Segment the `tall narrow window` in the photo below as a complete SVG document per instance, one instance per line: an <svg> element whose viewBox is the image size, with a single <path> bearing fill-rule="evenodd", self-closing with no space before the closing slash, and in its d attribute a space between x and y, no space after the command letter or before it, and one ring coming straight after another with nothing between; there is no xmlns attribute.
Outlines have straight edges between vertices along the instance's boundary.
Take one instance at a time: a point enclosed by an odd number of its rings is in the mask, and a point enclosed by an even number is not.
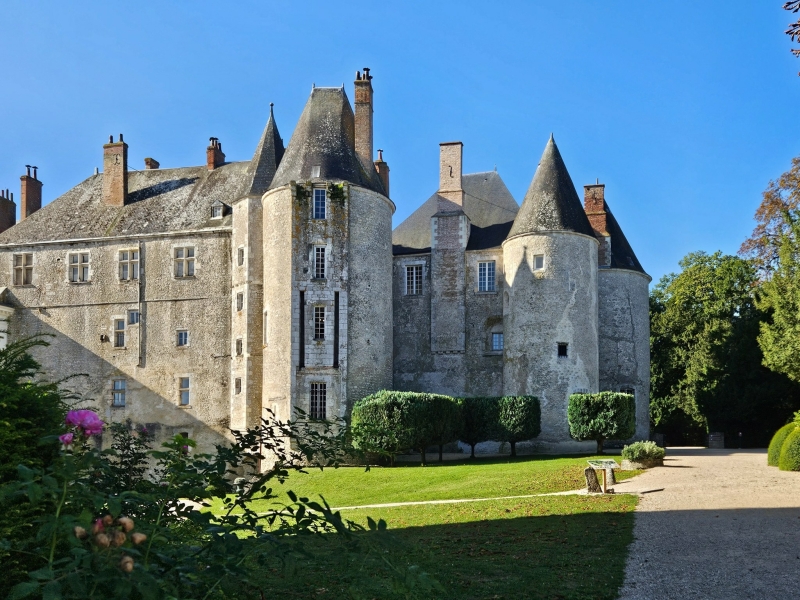
<svg viewBox="0 0 800 600"><path fill-rule="evenodd" d="M174 249L174 272L176 278L193 277L195 273L195 251L194 247L179 247Z"/></svg>
<svg viewBox="0 0 800 600"><path fill-rule="evenodd" d="M305 292L300 290L299 295L299 350L298 365L301 369L305 367L305 334L306 336L305 327L305 320L306 316L305 307Z"/></svg>
<svg viewBox="0 0 800 600"><path fill-rule="evenodd" d="M333 355L333 367L338 368L339 366L339 340L340 334L339 330L340 326L340 305L339 292L335 292L334 297L334 312Z"/></svg>
<svg viewBox="0 0 800 600"><path fill-rule="evenodd" d="M69 267L69 281L72 283L80 283L89 281L89 252L81 253L71 253L68 255Z"/></svg>
<svg viewBox="0 0 800 600"><path fill-rule="evenodd" d="M325 340L325 306L314 306L314 340Z"/></svg>
<svg viewBox="0 0 800 600"><path fill-rule="evenodd" d="M533 259L534 265L534 270L543 270L544 268L544 255L534 255Z"/></svg>
<svg viewBox="0 0 800 600"><path fill-rule="evenodd" d="M237 265L239 266L243 266L244 262L244 248L240 247L237 251Z"/></svg>
<svg viewBox="0 0 800 600"><path fill-rule="evenodd" d="M140 314L138 310L128 310L128 325L135 325L139 324L140 320Z"/></svg>
<svg viewBox="0 0 800 600"><path fill-rule="evenodd" d="M326 383L315 382L311 383L310 398L310 418L315 419L326 419Z"/></svg>
<svg viewBox="0 0 800 600"><path fill-rule="evenodd" d="M243 354L243 339L241 338L237 338L235 342L235 352L236 356L242 356Z"/></svg>
<svg viewBox="0 0 800 600"><path fill-rule="evenodd" d="M492 333L492 351L502 351L504 348L504 333Z"/></svg>
<svg viewBox="0 0 800 600"><path fill-rule="evenodd" d="M125 326L126 322L125 319L114 319L114 347L125 347Z"/></svg>
<svg viewBox="0 0 800 600"><path fill-rule="evenodd" d="M186 406L190 404L190 377L179 377L179 399L180 405Z"/></svg>
<svg viewBox="0 0 800 600"><path fill-rule="evenodd" d="M558 343L557 346L557 356L560 358L566 358L568 355L568 344L566 343Z"/></svg>
<svg viewBox="0 0 800 600"><path fill-rule="evenodd" d="M176 335L176 345L179 347L184 347L189 345L188 330L183 329L177 330Z"/></svg>
<svg viewBox="0 0 800 600"><path fill-rule="evenodd" d="M33 254L30 253L13 254L14 276L14 285L19 286L32 284L33 266Z"/></svg>
<svg viewBox="0 0 800 600"><path fill-rule="evenodd" d="M316 219L326 219L326 190L322 189L314 189L314 195L313 218Z"/></svg>
<svg viewBox="0 0 800 600"><path fill-rule="evenodd" d="M124 407L126 404L126 379L116 379L112 381L112 405L116 407Z"/></svg>
<svg viewBox="0 0 800 600"><path fill-rule="evenodd" d="M326 279L326 248L322 246L318 246L314 248L314 279Z"/></svg>
<svg viewBox="0 0 800 600"><path fill-rule="evenodd" d="M123 250L119 252L119 277L122 281L139 279L139 250Z"/></svg>
<svg viewBox="0 0 800 600"><path fill-rule="evenodd" d="M481 292L491 292L495 291L495 261L478 262L478 290Z"/></svg>
<svg viewBox="0 0 800 600"><path fill-rule="evenodd" d="M235 378L235 380L234 391L236 395L241 394L242 388L242 382L241 378Z"/></svg>
<svg viewBox="0 0 800 600"><path fill-rule="evenodd" d="M238 311L242 311L243 309L243 301L244 297L242 292L240 292L236 294L236 310Z"/></svg>
<svg viewBox="0 0 800 600"><path fill-rule="evenodd" d="M410 265L406 266L406 295L418 295L422 294L422 265Z"/></svg>

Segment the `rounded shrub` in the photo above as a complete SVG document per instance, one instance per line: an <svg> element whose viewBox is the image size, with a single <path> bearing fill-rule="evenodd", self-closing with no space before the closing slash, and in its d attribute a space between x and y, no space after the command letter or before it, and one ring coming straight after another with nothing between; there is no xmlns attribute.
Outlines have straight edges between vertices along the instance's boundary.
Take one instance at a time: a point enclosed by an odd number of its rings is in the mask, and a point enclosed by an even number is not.
<svg viewBox="0 0 800 600"><path fill-rule="evenodd" d="M800 428L795 428L786 438L781 448L780 456L778 465L780 470L787 471L800 471Z"/></svg>
<svg viewBox="0 0 800 600"><path fill-rule="evenodd" d="M603 442L608 439L622 440L631 438L635 433L635 400L633 395L624 393L608 392L586 394L573 394L569 397L567 414L570 434L574 439L581 441L592 440L597 442L597 454L603 454Z"/></svg>
<svg viewBox="0 0 800 600"><path fill-rule="evenodd" d="M462 442L471 445L471 458L475 458L475 447L478 443L490 440L498 435L499 427L498 423L499 397L468 397L459 399L462 410L462 425L459 438Z"/></svg>
<svg viewBox="0 0 800 600"><path fill-rule="evenodd" d="M778 466L781 453L781 449L784 442L789 435L793 431L798 428L797 424L793 422L783 426L775 433L768 447L768 466Z"/></svg>
<svg viewBox="0 0 800 600"><path fill-rule="evenodd" d="M511 456L516 457L516 443L522 441L529 440L539 435L541 431L541 410L538 398L533 396L504 396L499 399L498 408L498 416L499 436L501 440L509 442L511 447Z"/></svg>
<svg viewBox="0 0 800 600"><path fill-rule="evenodd" d="M640 441L624 446L621 454L622 458L634 462L639 462L664 459L665 454L665 450L652 441Z"/></svg>

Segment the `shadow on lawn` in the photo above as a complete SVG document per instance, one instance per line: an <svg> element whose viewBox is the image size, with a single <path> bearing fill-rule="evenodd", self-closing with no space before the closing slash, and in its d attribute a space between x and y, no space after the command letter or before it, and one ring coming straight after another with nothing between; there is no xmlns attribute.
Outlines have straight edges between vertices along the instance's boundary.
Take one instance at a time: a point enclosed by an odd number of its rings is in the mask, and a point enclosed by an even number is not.
<svg viewBox="0 0 800 600"><path fill-rule="evenodd" d="M565 454L561 455L547 454L522 455L517 457L505 456L477 457L473 460L468 457L440 462L429 458L424 468L463 466L481 466L488 465L547 461L561 459L613 459L617 461L621 460L620 456L611 454L599 455L591 454ZM394 469L411 467L421 468L421 460L419 455L403 455L403 460L395 463Z"/></svg>
<svg viewBox="0 0 800 600"><path fill-rule="evenodd" d="M386 532L379 550L367 555L347 551L344 544L334 536L309 540L307 549L315 558L297 561L292 574L276 564L265 569L264 597L303 598L471 598L592 599L614 599L623 581L627 547L633 539L633 512L594 513L520 517L396 529ZM445 593L416 595L395 589L399 573L406 573L414 566L431 575L445 588Z"/></svg>

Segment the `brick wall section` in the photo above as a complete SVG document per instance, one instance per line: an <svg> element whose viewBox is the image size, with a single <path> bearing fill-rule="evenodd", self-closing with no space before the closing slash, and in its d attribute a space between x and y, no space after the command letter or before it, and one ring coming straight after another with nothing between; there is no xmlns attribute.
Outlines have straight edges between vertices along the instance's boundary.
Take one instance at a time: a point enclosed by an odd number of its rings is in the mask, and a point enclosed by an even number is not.
<svg viewBox="0 0 800 600"><path fill-rule="evenodd" d="M108 205L121 207L125 204L128 193L127 164L128 146L120 137L120 142L111 142L103 146L103 202Z"/></svg>
<svg viewBox="0 0 800 600"><path fill-rule="evenodd" d="M0 233L15 225L16 221L16 203L11 198L11 193L8 198L5 196L5 192L0 192Z"/></svg>
<svg viewBox="0 0 800 600"><path fill-rule="evenodd" d="M21 178L21 219L24 219L40 209L42 205L42 182L32 176L24 175Z"/></svg>
<svg viewBox="0 0 800 600"><path fill-rule="evenodd" d="M611 265L611 240L607 230L607 210L604 199L604 184L584 185L584 208L590 223L600 244L598 252L598 265L604 267Z"/></svg>
<svg viewBox="0 0 800 600"><path fill-rule="evenodd" d="M369 73L354 81L355 91L355 150L365 169L371 168L374 159L373 148L373 98L374 94Z"/></svg>

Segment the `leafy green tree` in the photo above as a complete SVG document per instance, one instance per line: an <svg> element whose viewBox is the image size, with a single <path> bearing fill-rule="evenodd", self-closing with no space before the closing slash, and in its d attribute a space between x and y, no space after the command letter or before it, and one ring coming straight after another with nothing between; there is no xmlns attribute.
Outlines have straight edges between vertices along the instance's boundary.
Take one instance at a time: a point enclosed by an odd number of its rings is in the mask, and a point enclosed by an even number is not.
<svg viewBox="0 0 800 600"><path fill-rule="evenodd" d="M498 435L499 427L498 421L499 397L469 397L459 399L462 409L462 428L459 436L460 440L471 446L471 458L475 459L475 447L477 443L490 440Z"/></svg>
<svg viewBox="0 0 800 600"><path fill-rule="evenodd" d="M501 440L509 442L511 447L511 456L516 458L516 443L534 438L541 432L541 412L538 398L531 396L503 396L498 403L498 432Z"/></svg>
<svg viewBox="0 0 800 600"><path fill-rule="evenodd" d="M411 443L406 434L402 419L402 405L397 394L389 391L383 390L357 401L353 408L351 418L351 432L353 445L358 449L364 452L388 457L393 467L396 455L410 447Z"/></svg>
<svg viewBox="0 0 800 600"><path fill-rule="evenodd" d="M581 441L592 440L597 442L597 454L602 454L604 441L610 439L624 440L632 437L635 433L635 401L634 396L630 394L611 392L602 392L591 394L573 394L569 397L567 414L570 434L574 439Z"/></svg>
<svg viewBox="0 0 800 600"><path fill-rule="evenodd" d="M461 404L454 398L442 395L432 395L433 409L435 415L432 423L434 439L438 446L439 454L439 463L443 462L443 446L448 443L457 441L462 427L463 417Z"/></svg>

